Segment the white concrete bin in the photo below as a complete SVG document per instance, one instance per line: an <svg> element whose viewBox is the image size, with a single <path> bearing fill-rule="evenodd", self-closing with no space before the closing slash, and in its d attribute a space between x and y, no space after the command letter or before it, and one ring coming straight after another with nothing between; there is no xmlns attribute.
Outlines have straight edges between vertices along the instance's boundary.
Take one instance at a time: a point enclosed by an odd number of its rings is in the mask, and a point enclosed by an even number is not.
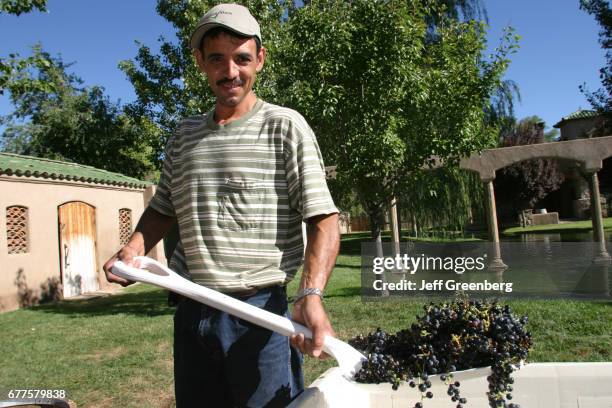
<svg viewBox="0 0 612 408"><path fill-rule="evenodd" d="M519 404L523 408L612 408L612 363L529 363L513 374L515 382L512 402ZM289 406L293 408L338 408L342 407L411 408L422 398L420 392L403 383L397 391L392 390L391 384L361 384L345 379L337 367L326 371ZM486 393L488 386L486 378L491 370L483 368L455 373L455 380L460 381L461 396L468 399L467 407L489 408ZM423 400L425 408L446 408L455 406L446 392L448 387L438 378L431 378L433 398Z"/></svg>

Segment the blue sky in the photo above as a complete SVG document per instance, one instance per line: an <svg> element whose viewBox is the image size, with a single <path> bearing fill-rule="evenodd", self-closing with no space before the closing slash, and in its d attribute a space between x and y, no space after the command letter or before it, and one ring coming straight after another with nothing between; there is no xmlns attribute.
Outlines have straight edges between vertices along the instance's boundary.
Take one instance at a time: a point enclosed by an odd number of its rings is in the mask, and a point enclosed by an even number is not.
<svg viewBox="0 0 612 408"><path fill-rule="evenodd" d="M593 90L599 87L598 69L605 64L604 54L598 42L598 28L593 17L578 9L578 0L485 0L490 25L489 44L494 48L498 43L504 26L511 25L521 37L519 50L513 57L506 78L514 80L520 87L523 102L516 106L517 118L538 114L549 126L580 107L589 109L589 104L577 88L584 82ZM48 13L33 12L19 17L0 15L0 56L5 57L12 51L26 56L32 43L41 42L44 49L54 54L60 54L65 62L75 62L71 69L89 85L102 85L113 100L132 101L135 97L132 87L117 66L120 60L134 58L138 41L155 48L160 34L174 39L173 27L155 13L155 0L126 1L122 0L93 1L89 0L48 0ZM11 105L5 96L0 98L0 115L11 112Z"/></svg>
<svg viewBox="0 0 612 408"><path fill-rule="evenodd" d="M590 105L577 87L584 82L591 89L597 89L600 85L598 70L605 65L605 55L598 42L599 27L592 16L579 9L577 0L485 0L489 18L489 43L493 45L497 44L504 26L512 26L521 37L519 50L515 55L505 77L516 81L521 91L522 103L517 106L516 113L519 118L533 115L537 115L544 119L548 126L554 125L558 120L579 108L589 109Z"/></svg>

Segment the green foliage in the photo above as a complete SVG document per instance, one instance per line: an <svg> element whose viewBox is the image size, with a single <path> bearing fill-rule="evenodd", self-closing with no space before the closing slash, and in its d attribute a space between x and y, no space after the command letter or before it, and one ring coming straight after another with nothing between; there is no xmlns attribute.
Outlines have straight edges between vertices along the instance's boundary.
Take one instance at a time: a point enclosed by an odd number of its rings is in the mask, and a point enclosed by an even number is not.
<svg viewBox="0 0 612 408"><path fill-rule="evenodd" d="M446 14L450 17L458 20L461 14L466 20L481 20L488 21L487 13L482 0L439 0L438 3L445 6Z"/></svg>
<svg viewBox="0 0 612 408"><path fill-rule="evenodd" d="M503 80L500 84L494 91L489 102L485 107L486 122L497 127L500 135L510 130L516 122L514 111L514 103L515 99L521 102L521 97L518 85L513 80Z"/></svg>
<svg viewBox="0 0 612 408"><path fill-rule="evenodd" d="M600 69L600 78L604 87L592 92L587 90L585 85L580 86L580 90L584 93L588 100L595 109L602 113L612 115L612 10L607 0L580 0L580 8L590 14L594 16L601 29L599 33L599 41L602 47L606 52L606 59L607 65ZM608 127L612 127L609 123Z"/></svg>
<svg viewBox="0 0 612 408"><path fill-rule="evenodd" d="M551 128L550 130L544 133L544 138L546 142L550 142L559 141L560 135L560 134L559 130L555 128Z"/></svg>
<svg viewBox="0 0 612 408"><path fill-rule="evenodd" d="M0 60L3 70L0 79L0 90L9 92L11 101L16 109L10 115L0 118L0 123L7 125L0 144L4 151L81 163L139 178L156 178L160 133L146 119L136 121L126 115L117 104L110 101L101 87L83 87L82 82L76 75L66 72L69 65L43 51L40 45L35 45L31 56L24 58L12 53L8 59Z"/></svg>
<svg viewBox="0 0 612 408"><path fill-rule="evenodd" d="M464 171L457 168L446 167L430 171L421 171L410 174L404 188L399 196L401 201L402 216L405 221L418 220L418 235L421 236L424 229L431 228L444 235L449 232L463 231L465 225L473 221L474 217L481 215L484 198L484 193L481 180L476 173Z"/></svg>
<svg viewBox="0 0 612 408"><path fill-rule="evenodd" d="M47 0L0 0L0 14L4 13L9 14L13 14L19 16L20 14L29 12L35 9L43 12L47 11L46 6Z"/></svg>
<svg viewBox="0 0 612 408"><path fill-rule="evenodd" d="M370 215L375 215L391 196L401 191L410 190L412 181L407 175L422 168L433 154L454 163L461 156L491 146L494 129L487 125L483 109L509 62L508 56L515 48L513 33L508 32L506 40L492 60L485 61L482 55L485 45L483 24L474 21L462 22L449 18L433 2L405 1L372 2L363 0L343 2L329 0L312 2L310 6L293 10L286 22L287 39L278 50L279 59L283 61L277 80L282 84L284 103L299 110L314 128L327 162L338 165L338 184L353 187ZM438 23L435 36L431 36L426 17L436 15Z"/></svg>

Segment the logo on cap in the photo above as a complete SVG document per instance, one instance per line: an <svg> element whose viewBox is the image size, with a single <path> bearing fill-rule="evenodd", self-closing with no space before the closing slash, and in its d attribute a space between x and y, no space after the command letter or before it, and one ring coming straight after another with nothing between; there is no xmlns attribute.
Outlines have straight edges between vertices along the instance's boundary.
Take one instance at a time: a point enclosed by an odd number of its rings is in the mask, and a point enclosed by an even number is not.
<svg viewBox="0 0 612 408"><path fill-rule="evenodd" d="M217 18L219 14L231 15L234 13L230 12L221 10L210 15L210 18L213 19L217 19Z"/></svg>

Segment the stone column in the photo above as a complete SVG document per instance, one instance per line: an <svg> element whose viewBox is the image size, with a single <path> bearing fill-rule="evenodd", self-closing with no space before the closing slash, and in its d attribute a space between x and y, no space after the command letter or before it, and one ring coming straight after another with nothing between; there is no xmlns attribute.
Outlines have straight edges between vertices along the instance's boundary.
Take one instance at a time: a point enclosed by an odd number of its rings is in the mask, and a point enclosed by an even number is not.
<svg viewBox="0 0 612 408"><path fill-rule="evenodd" d="M304 260L306 248L308 239L307 238L307 225L303 220L301 224L302 225L302 229L303 247L303 258Z"/></svg>
<svg viewBox="0 0 612 408"><path fill-rule="evenodd" d="M397 206L397 201L396 197L392 197L390 204L390 219L393 242L399 243L400 239L400 230L398 221Z"/></svg>
<svg viewBox="0 0 612 408"><path fill-rule="evenodd" d="M597 252L594 259L594 262L610 262L612 259L607 251L605 243L605 239L601 209L601 202L597 172L593 172L589 174L589 186L591 198L591 212L593 231L598 245Z"/></svg>
<svg viewBox="0 0 612 408"><path fill-rule="evenodd" d="M489 236L493 244L494 255L489 265L489 270L498 271L507 269L507 265L503 261L501 257L501 253L498 229L496 209L494 189L493 180L484 181L485 185L486 205L486 212Z"/></svg>
<svg viewBox="0 0 612 408"><path fill-rule="evenodd" d="M389 208L390 216L391 231L393 254L394 257L400 254L400 234L401 230L400 225L397 208L397 198L393 197L390 202ZM401 278L404 279L405 277L405 272L402 270L394 270L394 273L401 274Z"/></svg>

